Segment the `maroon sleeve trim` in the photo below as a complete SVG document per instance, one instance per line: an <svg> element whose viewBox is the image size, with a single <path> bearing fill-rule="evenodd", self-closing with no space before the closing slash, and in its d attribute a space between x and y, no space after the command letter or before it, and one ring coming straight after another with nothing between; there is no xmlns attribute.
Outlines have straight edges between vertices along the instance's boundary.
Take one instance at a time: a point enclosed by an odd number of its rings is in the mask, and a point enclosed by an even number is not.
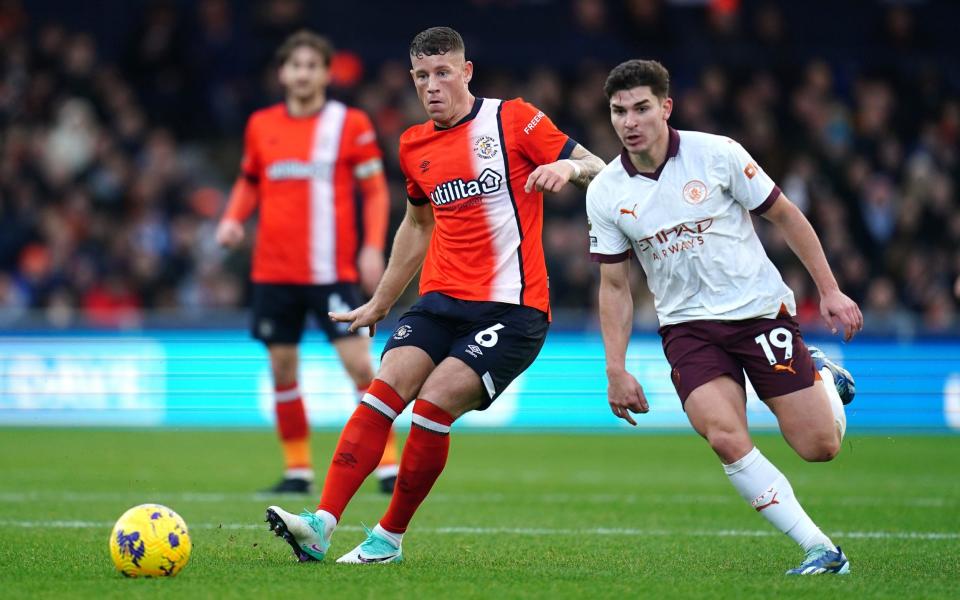
<svg viewBox="0 0 960 600"><path fill-rule="evenodd" d="M774 187L763 203L751 211L752 214L759 216L763 214L770 209L773 204L780 195L781 191L778 185L774 185Z"/></svg>
<svg viewBox="0 0 960 600"><path fill-rule="evenodd" d="M619 254L613 255L593 253L590 253L591 262L610 264L622 262L630 257L632 251L627 250Z"/></svg>

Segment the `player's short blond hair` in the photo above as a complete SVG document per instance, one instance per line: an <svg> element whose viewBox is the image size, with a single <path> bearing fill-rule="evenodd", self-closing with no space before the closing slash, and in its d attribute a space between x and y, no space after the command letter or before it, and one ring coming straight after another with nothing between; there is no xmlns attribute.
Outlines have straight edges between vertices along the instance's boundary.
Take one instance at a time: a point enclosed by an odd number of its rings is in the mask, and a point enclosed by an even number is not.
<svg viewBox="0 0 960 600"><path fill-rule="evenodd" d="M455 30L448 27L431 27L421 32L415 36L410 45L409 52L411 56L419 58L426 56L440 55L452 52L465 53L465 47L461 35Z"/></svg>
<svg viewBox="0 0 960 600"><path fill-rule="evenodd" d="M275 57L277 64L281 66L286 63L295 50L300 47L308 47L320 54L326 67L330 67L334 52L334 48L331 42L326 38L310 30L305 29L301 29L287 37L276 52Z"/></svg>

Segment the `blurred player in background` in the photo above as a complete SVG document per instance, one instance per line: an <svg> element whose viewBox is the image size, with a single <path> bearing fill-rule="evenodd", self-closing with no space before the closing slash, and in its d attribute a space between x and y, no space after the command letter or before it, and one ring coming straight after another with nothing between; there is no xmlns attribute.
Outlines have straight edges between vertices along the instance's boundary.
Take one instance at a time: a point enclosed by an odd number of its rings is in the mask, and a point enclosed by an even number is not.
<svg viewBox="0 0 960 600"><path fill-rule="evenodd" d="M275 392L276 419L286 467L282 480L266 492L303 493L310 491L314 477L309 442L309 429L303 396L298 383L299 347L308 313L312 313L334 346L361 398L373 378L368 337L328 319L328 311L347 312L363 303L358 285L371 294L383 273L385 241L389 208L388 193L375 133L367 114L326 97L333 48L325 38L307 30L292 34L277 51L280 81L285 90L285 101L252 114L247 124L241 172L215 236L220 244L234 248L244 240L243 222L258 208L259 220L252 267L253 291L252 334L268 347ZM383 492L390 493L397 474L397 449L390 429L376 469ZM357 222L356 207L357 187L363 199L363 232Z"/></svg>
<svg viewBox="0 0 960 600"><path fill-rule="evenodd" d="M650 410L641 385L625 369L625 356L633 322L633 303L628 279L631 250L640 262L654 296L665 354L672 369L672 379L693 428L711 444L735 488L748 503L807 552L802 565L787 574L849 573L847 557L806 515L785 476L758 451L748 433L744 370L758 394L776 416L786 441L807 461L830 461L839 451L846 424L844 405L854 398L854 383L850 374L827 359L820 350L805 345L795 319L795 297L767 257L753 227L750 214L761 215L773 223L811 275L819 291L821 315L835 333L839 322L847 341L863 327L859 306L839 290L813 227L739 144L726 137L669 128L667 123L673 107L667 70L657 61L630 60L612 70L605 85L613 126L624 147L622 154L606 166L589 187L587 198L592 259L601 263L599 310L606 357L609 403L614 414L635 426L631 414Z"/></svg>
<svg viewBox="0 0 960 600"><path fill-rule="evenodd" d="M557 192L569 182L585 188L604 163L562 132L543 113L521 99L503 100L474 97L468 88L474 65L465 59L464 42L456 31L440 26L417 34L409 48L414 85L430 120L407 130L400 139L400 160L407 180L408 212L395 237L389 266L372 299L356 310L331 314L336 321L350 323L350 331L373 326L383 319L421 266L420 299L401 319L385 348L378 375L343 431L316 511L295 515L273 505L266 512L272 529L289 543L300 560L321 560L329 547L331 535L358 486L375 467L394 419L413 401L412 427L403 452L396 487L388 510L363 543L337 561L351 563L395 562L401 560L401 542L409 522L445 467L451 427L455 420L471 410L484 410L534 361L545 339L549 320L549 297L542 239L543 191Z"/></svg>

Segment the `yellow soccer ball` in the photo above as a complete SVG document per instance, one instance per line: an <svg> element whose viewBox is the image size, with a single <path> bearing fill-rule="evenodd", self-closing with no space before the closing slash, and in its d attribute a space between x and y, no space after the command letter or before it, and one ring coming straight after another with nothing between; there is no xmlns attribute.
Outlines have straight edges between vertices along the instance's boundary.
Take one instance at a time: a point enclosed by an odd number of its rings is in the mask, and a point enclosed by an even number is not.
<svg viewBox="0 0 960 600"><path fill-rule="evenodd" d="M174 576L182 570L189 560L192 546L186 523L178 514L169 508L158 504L142 504L127 510L115 524L109 542L111 556L116 567L123 575L130 577L161 577Z"/></svg>

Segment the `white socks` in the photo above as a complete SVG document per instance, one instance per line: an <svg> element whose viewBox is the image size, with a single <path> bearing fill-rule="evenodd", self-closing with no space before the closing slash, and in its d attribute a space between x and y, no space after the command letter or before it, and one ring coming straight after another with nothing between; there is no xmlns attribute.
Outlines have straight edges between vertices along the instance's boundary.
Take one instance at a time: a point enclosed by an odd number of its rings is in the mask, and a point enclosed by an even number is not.
<svg viewBox="0 0 960 600"><path fill-rule="evenodd" d="M314 472L312 468L306 467L308 468L289 468L284 471L284 477L288 479L301 479L312 482L314 479Z"/></svg>
<svg viewBox="0 0 960 600"><path fill-rule="evenodd" d="M395 533L385 530L378 522L372 531L377 534L377 535L387 540L397 548L399 549L401 544L404 533Z"/></svg>
<svg viewBox="0 0 960 600"><path fill-rule="evenodd" d="M333 515L326 511L322 510L318 510L313 513L325 523L325 537L330 538L337 525L337 520ZM403 538L403 534L394 533L386 530L378 524L372 529L377 535L385 539L399 549Z"/></svg>
<svg viewBox="0 0 960 600"><path fill-rule="evenodd" d="M337 519L329 512L322 510L316 510L314 514L322 520L325 525L325 538L330 538L338 523Z"/></svg>
<svg viewBox="0 0 960 600"><path fill-rule="evenodd" d="M375 470L374 473L378 479L383 479L389 477L396 477L399 472L399 464L393 464L389 465L378 466Z"/></svg>
<svg viewBox="0 0 960 600"><path fill-rule="evenodd" d="M742 497L773 525L793 539L806 551L819 544L824 544L831 548L835 547L830 539L818 528L804 511L795 497L792 487L783 474L754 447L749 453L734 463L723 466L733 485Z"/></svg>
<svg viewBox="0 0 960 600"><path fill-rule="evenodd" d="M822 367L819 372L825 386L831 409L834 415L836 425L840 434L840 440L842 441L845 434L846 424L846 420L845 409L836 387L835 381L832 373L828 367Z"/></svg>

